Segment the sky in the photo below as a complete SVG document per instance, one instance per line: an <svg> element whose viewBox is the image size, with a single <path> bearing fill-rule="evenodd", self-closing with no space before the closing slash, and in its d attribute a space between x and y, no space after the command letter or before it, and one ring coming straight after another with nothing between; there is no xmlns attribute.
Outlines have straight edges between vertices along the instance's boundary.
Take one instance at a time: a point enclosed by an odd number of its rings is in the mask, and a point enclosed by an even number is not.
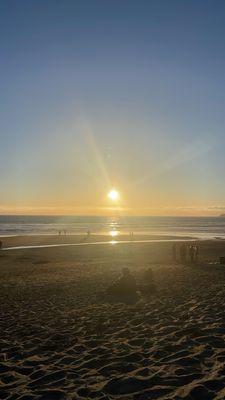
<svg viewBox="0 0 225 400"><path fill-rule="evenodd" d="M1 0L0 8L0 214L43 214L110 215L117 212L127 215L218 215L225 212L225 186L224 182L225 156L225 2L221 0L85 0L22 0L18 1ZM120 200L113 203L106 195L112 187L120 192Z"/></svg>

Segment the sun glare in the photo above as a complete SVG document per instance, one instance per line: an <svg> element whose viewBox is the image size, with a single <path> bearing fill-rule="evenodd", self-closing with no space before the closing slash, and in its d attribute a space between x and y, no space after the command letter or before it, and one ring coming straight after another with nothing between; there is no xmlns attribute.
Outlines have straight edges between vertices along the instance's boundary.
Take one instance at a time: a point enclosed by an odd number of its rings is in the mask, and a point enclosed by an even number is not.
<svg viewBox="0 0 225 400"><path fill-rule="evenodd" d="M117 190L113 189L108 193L108 197L113 201L115 201L119 199L119 194Z"/></svg>
<svg viewBox="0 0 225 400"><path fill-rule="evenodd" d="M114 237L118 235L118 231L114 230L113 230L109 232L110 236Z"/></svg>

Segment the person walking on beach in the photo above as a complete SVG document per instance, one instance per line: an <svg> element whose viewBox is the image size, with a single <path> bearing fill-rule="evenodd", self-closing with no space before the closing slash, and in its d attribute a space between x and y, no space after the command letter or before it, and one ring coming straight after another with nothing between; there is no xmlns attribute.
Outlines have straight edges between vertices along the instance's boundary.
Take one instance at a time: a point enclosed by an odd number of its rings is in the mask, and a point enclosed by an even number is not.
<svg viewBox="0 0 225 400"><path fill-rule="evenodd" d="M194 246L194 254L193 258L195 263L198 261L199 247L197 244Z"/></svg>
<svg viewBox="0 0 225 400"><path fill-rule="evenodd" d="M193 264L195 255L195 246L191 245L190 245L188 250L189 254L189 258L192 265Z"/></svg>

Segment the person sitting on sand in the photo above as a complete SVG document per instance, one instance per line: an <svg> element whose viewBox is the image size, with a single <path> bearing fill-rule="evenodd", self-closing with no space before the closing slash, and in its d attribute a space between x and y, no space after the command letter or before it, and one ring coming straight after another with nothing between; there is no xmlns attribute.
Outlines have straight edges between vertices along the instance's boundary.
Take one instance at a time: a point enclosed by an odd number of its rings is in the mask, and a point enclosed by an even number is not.
<svg viewBox="0 0 225 400"><path fill-rule="evenodd" d="M130 296L135 295L137 290L137 286L136 281L134 277L131 273L129 269L130 268L123 268L122 271L122 276L117 280L108 288L107 293L107 294L115 296Z"/></svg>
<svg viewBox="0 0 225 400"><path fill-rule="evenodd" d="M144 280L146 283L151 282L154 280L153 272L151 268L149 267L146 271L145 269L143 276Z"/></svg>

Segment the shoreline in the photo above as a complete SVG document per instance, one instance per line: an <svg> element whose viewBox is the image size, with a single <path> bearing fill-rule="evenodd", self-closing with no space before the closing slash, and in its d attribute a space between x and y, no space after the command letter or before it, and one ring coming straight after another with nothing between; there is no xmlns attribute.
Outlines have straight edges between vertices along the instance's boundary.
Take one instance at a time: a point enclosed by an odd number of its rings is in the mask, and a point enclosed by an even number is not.
<svg viewBox="0 0 225 400"><path fill-rule="evenodd" d="M130 235L120 235L116 236L104 235L92 235L88 238L81 235L55 236L57 235L35 235L29 236L25 235L23 236L18 236L2 237L2 247L1 251L14 250L25 249L42 248L59 247L78 246L101 245L135 244L148 243L157 243L191 241L197 241L202 240L198 238L194 238L190 236L185 236L149 235L135 235L131 238Z"/></svg>
<svg viewBox="0 0 225 400"><path fill-rule="evenodd" d="M127 241L129 240L118 241L114 240L102 242L100 241L96 242L76 243L53 244L43 245L19 246L2 248L1 251L18 250L44 248L60 247L75 246L82 246L103 245L111 245L132 244L150 243L154 243L185 242L192 242L192 241L196 242L196 239L192 239L190 238L188 239L162 239L156 240L158 239L142 240L133 240Z"/></svg>

